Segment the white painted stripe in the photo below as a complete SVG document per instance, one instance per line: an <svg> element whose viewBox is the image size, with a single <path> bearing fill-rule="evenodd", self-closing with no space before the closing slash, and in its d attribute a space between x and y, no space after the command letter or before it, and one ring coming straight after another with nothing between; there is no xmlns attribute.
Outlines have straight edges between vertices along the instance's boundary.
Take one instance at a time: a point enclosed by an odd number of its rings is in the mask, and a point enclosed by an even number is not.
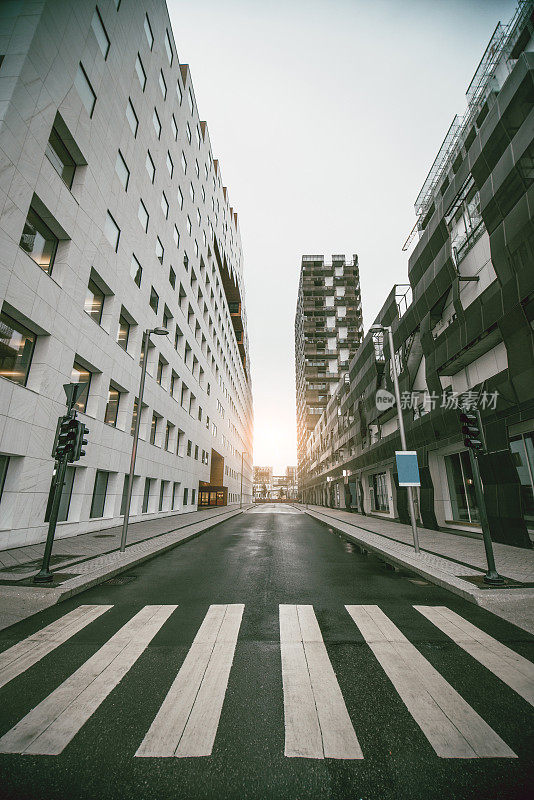
<svg viewBox="0 0 534 800"><path fill-rule="evenodd" d="M220 718L244 608L243 604L211 605L173 684L135 755L141 757L190 757L207 756L211 754Z"/></svg>
<svg viewBox="0 0 534 800"><path fill-rule="evenodd" d="M361 759L363 755L349 716L312 607L308 605L280 605L280 625L282 672L284 697L285 733L285 756L290 757L353 759Z"/></svg>
<svg viewBox="0 0 534 800"><path fill-rule="evenodd" d="M507 647L466 620L446 607L413 606L418 611L463 649L522 697L530 704L534 706L534 664Z"/></svg>
<svg viewBox="0 0 534 800"><path fill-rule="evenodd" d="M439 757L450 758L504 757L515 758L515 754L504 742L404 636L401 632L376 605L359 606L347 604L346 608L409 711Z"/></svg>
<svg viewBox="0 0 534 800"><path fill-rule="evenodd" d="M164 606L146 606L127 623L83 665L0 739L0 752L55 755L61 752L129 670L177 606L168 605Z"/></svg>
<svg viewBox="0 0 534 800"><path fill-rule="evenodd" d="M104 613L113 607L112 605L82 605L23 640L19 642L0 654L0 688L25 671Z"/></svg>

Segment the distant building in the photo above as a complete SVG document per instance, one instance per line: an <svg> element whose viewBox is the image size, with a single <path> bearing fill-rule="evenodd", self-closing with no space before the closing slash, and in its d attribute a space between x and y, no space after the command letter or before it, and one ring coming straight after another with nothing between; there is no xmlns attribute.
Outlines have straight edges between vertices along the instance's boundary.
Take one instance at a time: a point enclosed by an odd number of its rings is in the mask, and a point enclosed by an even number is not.
<svg viewBox="0 0 534 800"><path fill-rule="evenodd" d="M352 261L346 261L345 255L333 255L330 263L325 263L324 255L303 255L302 260L295 324L297 451L299 479L305 470L307 439L323 412L339 381L347 374L349 363L363 337L358 258L355 254Z"/></svg>
<svg viewBox="0 0 534 800"><path fill-rule="evenodd" d="M254 467L254 482L253 486L254 498L260 500L295 500L297 496L297 481L296 477L297 467L287 467L284 475L273 476L273 467Z"/></svg>
<svg viewBox="0 0 534 800"><path fill-rule="evenodd" d="M272 466L263 467L259 466L253 466L253 493L254 499L268 499L272 488L273 468Z"/></svg>

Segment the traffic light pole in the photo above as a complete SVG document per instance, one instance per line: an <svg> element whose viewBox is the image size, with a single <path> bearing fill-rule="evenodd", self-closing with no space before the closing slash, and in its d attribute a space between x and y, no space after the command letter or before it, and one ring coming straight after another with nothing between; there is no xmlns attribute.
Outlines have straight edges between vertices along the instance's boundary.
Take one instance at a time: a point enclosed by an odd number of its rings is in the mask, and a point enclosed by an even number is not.
<svg viewBox="0 0 534 800"><path fill-rule="evenodd" d="M487 516L484 496L477 455L472 449L469 449L469 454L473 477L476 498L479 511L488 568L486 575L484 577L484 582L491 585L504 585L505 579L496 570L492 541Z"/></svg>
<svg viewBox="0 0 534 800"><path fill-rule="evenodd" d="M60 502L65 478L67 463L67 453L65 453L58 463L58 469L52 505L50 513L48 530L42 565L40 571L33 578L33 583L46 583L53 581L53 573L49 570L50 561L58 515Z"/></svg>

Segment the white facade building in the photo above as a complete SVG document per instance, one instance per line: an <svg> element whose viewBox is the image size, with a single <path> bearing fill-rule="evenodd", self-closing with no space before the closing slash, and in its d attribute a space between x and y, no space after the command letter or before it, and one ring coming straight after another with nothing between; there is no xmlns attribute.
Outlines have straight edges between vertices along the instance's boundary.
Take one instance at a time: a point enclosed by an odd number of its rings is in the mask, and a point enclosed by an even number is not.
<svg viewBox="0 0 534 800"><path fill-rule="evenodd" d="M252 498L252 402L239 227L218 163L213 157L206 123L199 118L188 65L180 64L164 0L76 0L20 0L0 4L0 161L0 549L44 540L46 511L54 465L51 455L57 419L65 410L64 383L85 382L78 415L90 430L85 457L68 469L56 536L61 537L119 524L132 443L131 430L139 382L142 332L160 325L170 334L151 338L132 503L133 520L196 510L203 483L214 491L202 493L202 504L240 502L242 462L244 503Z"/></svg>

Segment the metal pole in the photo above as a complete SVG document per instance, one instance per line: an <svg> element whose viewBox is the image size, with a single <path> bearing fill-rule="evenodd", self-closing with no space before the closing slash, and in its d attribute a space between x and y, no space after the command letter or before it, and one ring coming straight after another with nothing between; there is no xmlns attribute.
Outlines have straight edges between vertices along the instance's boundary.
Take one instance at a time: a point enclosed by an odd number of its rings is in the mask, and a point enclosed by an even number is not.
<svg viewBox="0 0 534 800"><path fill-rule="evenodd" d="M473 476L476 499L479 511L488 568L486 575L484 577L484 582L493 585L503 585L505 581L504 577L499 574L496 569L490 531L487 516L482 484L477 456L470 447L469 454Z"/></svg>
<svg viewBox="0 0 534 800"><path fill-rule="evenodd" d="M60 503L67 465L67 453L65 453L59 462L58 471L49 521L47 536L42 565L40 571L33 578L33 583L46 583L53 581L53 574L49 568L51 554L52 550Z"/></svg>
<svg viewBox="0 0 534 800"><path fill-rule="evenodd" d="M240 508L242 508L243 492L243 459L244 453L242 450L241 469L241 479L240 500Z"/></svg>
<svg viewBox="0 0 534 800"><path fill-rule="evenodd" d="M145 330L143 334L143 357L139 389L137 413L133 438L130 469L128 480L127 496L122 528L120 551L125 551L132 493L137 448L142 410L142 402L144 391L148 355L149 331Z"/></svg>
<svg viewBox="0 0 534 800"><path fill-rule="evenodd" d="M391 326L384 326L384 330L388 332L388 337L395 395L401 442L403 450L407 450L406 440L401 405L400 392L395 361L395 355L392 331ZM408 488L408 503L414 544L415 554L420 552L417 528L414 503L413 486Z"/></svg>

